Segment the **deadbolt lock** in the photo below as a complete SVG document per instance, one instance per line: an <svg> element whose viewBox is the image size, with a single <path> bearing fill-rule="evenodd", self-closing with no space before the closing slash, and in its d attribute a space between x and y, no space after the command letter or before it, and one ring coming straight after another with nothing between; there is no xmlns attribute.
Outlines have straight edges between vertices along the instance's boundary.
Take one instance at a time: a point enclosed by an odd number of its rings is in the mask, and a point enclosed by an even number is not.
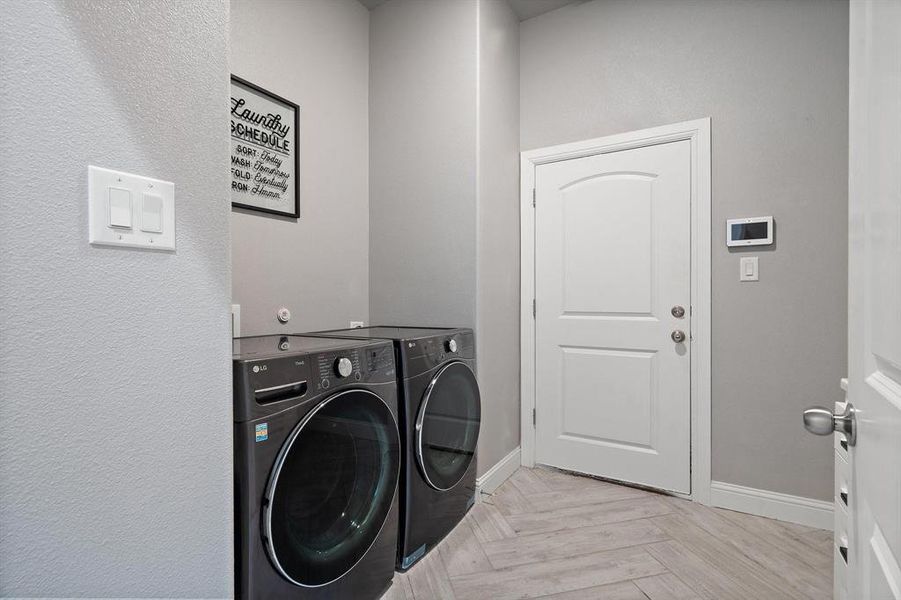
<svg viewBox="0 0 901 600"><path fill-rule="evenodd" d="M681 306L677 305L672 307L671 314L676 318L683 318L685 314L685 309Z"/></svg>

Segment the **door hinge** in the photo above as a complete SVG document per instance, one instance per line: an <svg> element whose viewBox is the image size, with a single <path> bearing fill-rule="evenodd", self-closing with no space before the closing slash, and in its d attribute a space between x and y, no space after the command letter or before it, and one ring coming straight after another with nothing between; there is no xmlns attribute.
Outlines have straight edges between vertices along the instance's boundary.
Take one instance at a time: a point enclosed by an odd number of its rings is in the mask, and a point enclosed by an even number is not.
<svg viewBox="0 0 901 600"><path fill-rule="evenodd" d="M536 427L536 410L534 407L532 410L532 418L533 428Z"/></svg>
<svg viewBox="0 0 901 600"><path fill-rule="evenodd" d="M536 188L533 188L533 201L532 203L533 209L536 205L536 194L537 196Z"/></svg>
<svg viewBox="0 0 901 600"><path fill-rule="evenodd" d="M533 306L533 319L536 318L536 301L537 300L533 299L532 308Z"/></svg>

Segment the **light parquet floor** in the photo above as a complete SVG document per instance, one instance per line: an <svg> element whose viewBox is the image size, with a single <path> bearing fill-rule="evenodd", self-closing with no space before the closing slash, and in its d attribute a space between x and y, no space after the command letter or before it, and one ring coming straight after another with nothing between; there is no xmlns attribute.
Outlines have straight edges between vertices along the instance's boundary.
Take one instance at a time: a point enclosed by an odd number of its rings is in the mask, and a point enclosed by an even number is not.
<svg viewBox="0 0 901 600"><path fill-rule="evenodd" d="M745 600L828 599L832 593L832 532L709 507L663 495L542 468L521 469L473 510L439 546L405 574L397 573L385 600L498 600L524 598L639 600Z"/></svg>

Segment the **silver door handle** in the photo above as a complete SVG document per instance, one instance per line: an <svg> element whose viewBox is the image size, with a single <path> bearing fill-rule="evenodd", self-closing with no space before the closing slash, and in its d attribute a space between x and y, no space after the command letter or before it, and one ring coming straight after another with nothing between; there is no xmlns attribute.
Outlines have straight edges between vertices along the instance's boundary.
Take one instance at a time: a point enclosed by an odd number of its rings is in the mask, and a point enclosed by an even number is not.
<svg viewBox="0 0 901 600"><path fill-rule="evenodd" d="M675 343L681 343L685 341L686 337L685 333L680 330L674 330L671 334L671 338Z"/></svg>
<svg viewBox="0 0 901 600"><path fill-rule="evenodd" d="M847 403L845 410L839 415L824 407L816 406L806 409L803 414L804 427L810 432L816 435L829 435L835 432L843 433L846 437L849 446L854 446L856 442L856 423L855 410L851 403Z"/></svg>

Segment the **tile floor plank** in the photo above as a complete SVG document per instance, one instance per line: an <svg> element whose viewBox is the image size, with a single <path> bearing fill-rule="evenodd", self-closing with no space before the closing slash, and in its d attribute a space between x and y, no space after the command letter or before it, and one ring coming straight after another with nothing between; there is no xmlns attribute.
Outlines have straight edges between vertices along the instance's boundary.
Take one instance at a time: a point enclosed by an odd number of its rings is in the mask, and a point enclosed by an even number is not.
<svg viewBox="0 0 901 600"><path fill-rule="evenodd" d="M808 547L796 548L789 552L775 540L781 538L762 536L740 527L723 515L725 511L678 499L672 499L671 503L677 508L682 519L670 520L671 525L683 526L683 531L691 532L692 528L705 531L715 540L719 540L735 549L741 558L747 558L752 569L759 573L758 564L776 574L776 579L797 592L798 597L816 600L827 597L832 593L832 581L831 574L820 572L803 559L817 553ZM679 540L687 541L675 535L673 531L663 527ZM686 520L691 526L684 527Z"/></svg>
<svg viewBox="0 0 901 600"><path fill-rule="evenodd" d="M541 600L648 600L647 596L632 582L622 582L601 586L577 590L541 597Z"/></svg>
<svg viewBox="0 0 901 600"><path fill-rule="evenodd" d="M433 549L406 573L413 595L414 600L455 600L453 589L441 555L441 545Z"/></svg>
<svg viewBox="0 0 901 600"><path fill-rule="evenodd" d="M711 566L713 570L725 575L751 589L757 597L764 597L772 600L804 597L787 592L788 585L777 576L752 560L730 545L728 541L716 537L703 529L696 527L678 513L650 519L684 546L691 549L692 553ZM670 569L680 576L678 571Z"/></svg>
<svg viewBox="0 0 901 600"><path fill-rule="evenodd" d="M621 500L656 496L657 494L638 489L605 482L593 481L585 487L531 494L527 499L533 512L541 512L554 511L570 507L590 505Z"/></svg>
<svg viewBox="0 0 901 600"><path fill-rule="evenodd" d="M474 533L479 541L483 543L515 537L516 532L505 517L496 506L488 501L483 501L472 508L467 518L471 522Z"/></svg>
<svg viewBox="0 0 901 600"><path fill-rule="evenodd" d="M832 531L828 530L817 530L801 535L802 542L806 544L814 550L814 554L805 556L805 559L811 559L808 561L812 564L819 562L823 554L827 552L831 553L833 551L834 539L834 535ZM831 572L831 569L823 569Z"/></svg>
<svg viewBox="0 0 901 600"><path fill-rule="evenodd" d="M717 510L721 515L755 536L760 538L793 554L806 563L824 573L831 573L833 568L833 561L831 556L831 532L812 528L792 523L787 523L763 517L727 510ZM824 555L822 540L826 535L829 539L829 544L824 547L830 549L830 555Z"/></svg>
<svg viewBox="0 0 901 600"><path fill-rule="evenodd" d="M554 491L554 488L544 479L537 474L535 469L520 469L511 476L509 480L525 497L529 497L531 494L549 492Z"/></svg>
<svg viewBox="0 0 901 600"><path fill-rule="evenodd" d="M642 591L648 600L700 600L699 596L675 575L671 573L664 574L645 578L637 579L632 582Z"/></svg>
<svg viewBox="0 0 901 600"><path fill-rule="evenodd" d="M735 580L698 556L682 543L677 541L667 541L644 547L650 554L704 599L709 600L760 600L766 597L765 593L755 589L752 585Z"/></svg>
<svg viewBox="0 0 901 600"><path fill-rule="evenodd" d="M490 570L492 566L473 530L469 519L464 519L440 544L440 552L447 574L451 576Z"/></svg>
<svg viewBox="0 0 901 600"><path fill-rule="evenodd" d="M540 466L532 469L536 475L546 481L554 489L577 489L601 481L591 477L572 474L549 467Z"/></svg>
<svg viewBox="0 0 901 600"><path fill-rule="evenodd" d="M565 508L546 512L517 514L506 517L506 521L515 533L521 535L550 532L565 529L571 529L651 517L672 513L675 509L660 496L651 496L646 498L630 499Z"/></svg>
<svg viewBox="0 0 901 600"><path fill-rule="evenodd" d="M503 515L520 514L532 512L534 509L525 496L508 480L501 486L494 493L487 502L494 505Z"/></svg>
<svg viewBox="0 0 901 600"><path fill-rule="evenodd" d="M493 566L498 569L524 564L541 562L637 545L658 542L670 537L649 520L645 519L574 529L570 529L524 536L484 544L484 551Z"/></svg>
<svg viewBox="0 0 901 600"><path fill-rule="evenodd" d="M383 600L415 600L406 573L395 573L392 585L382 597Z"/></svg>
<svg viewBox="0 0 901 600"><path fill-rule="evenodd" d="M499 600L533 598L582 589L658 574L665 572L663 566L641 547L629 548L517 566L486 573L470 574L452 578L452 584L459 600L481 600L486 599Z"/></svg>

